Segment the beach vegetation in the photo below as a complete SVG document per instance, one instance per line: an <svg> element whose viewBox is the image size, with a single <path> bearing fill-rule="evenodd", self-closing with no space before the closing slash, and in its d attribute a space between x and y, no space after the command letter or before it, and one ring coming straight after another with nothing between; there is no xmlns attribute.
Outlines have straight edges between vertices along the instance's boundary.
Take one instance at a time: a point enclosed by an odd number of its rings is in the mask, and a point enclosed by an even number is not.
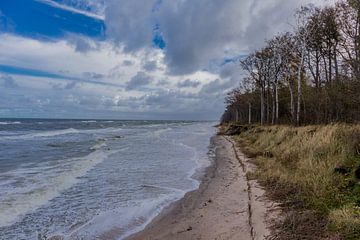
<svg viewBox="0 0 360 240"><path fill-rule="evenodd" d="M244 131L235 137L236 141L246 154L252 157L254 162L259 168L250 176L259 180L261 184L267 188L270 197L281 204L284 209L284 220L278 224L278 234L276 239L360 239L360 131L360 124L333 124L329 125L313 125L301 127L296 127L287 125L267 126L255 126Z"/></svg>

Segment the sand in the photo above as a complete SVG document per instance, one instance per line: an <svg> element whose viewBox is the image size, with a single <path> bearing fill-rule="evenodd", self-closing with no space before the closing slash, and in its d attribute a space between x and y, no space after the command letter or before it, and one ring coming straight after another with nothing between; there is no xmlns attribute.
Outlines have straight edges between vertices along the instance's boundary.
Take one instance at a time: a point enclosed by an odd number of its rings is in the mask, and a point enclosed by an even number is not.
<svg viewBox="0 0 360 240"><path fill-rule="evenodd" d="M127 240L196 240L208 240L213 239L220 240L224 239L245 240L253 240L264 239L270 235L270 227L273 218L276 218L276 205L265 198L263 189L258 185L256 181L249 181L246 176L247 171L251 171L254 167L250 162L236 147L230 138L222 136L217 136L212 139L216 147L216 151L215 163L207 171L198 190L187 193L184 198L173 204L165 210L157 217L142 231L127 238Z"/></svg>

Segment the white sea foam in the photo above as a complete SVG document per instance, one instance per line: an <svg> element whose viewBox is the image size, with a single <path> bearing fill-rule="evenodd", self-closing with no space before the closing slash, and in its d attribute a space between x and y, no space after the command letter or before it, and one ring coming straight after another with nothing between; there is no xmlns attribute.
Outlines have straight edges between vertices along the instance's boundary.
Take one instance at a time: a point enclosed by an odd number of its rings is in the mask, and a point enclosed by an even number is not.
<svg viewBox="0 0 360 240"><path fill-rule="evenodd" d="M35 137L51 137L55 136L62 135L70 134L79 133L79 130L72 128L68 128L70 129L59 130L51 131L47 131L26 135L24 136Z"/></svg>
<svg viewBox="0 0 360 240"><path fill-rule="evenodd" d="M74 134L79 133L79 130L72 128L68 128L70 129L59 130L49 131L45 131L32 133L21 135L9 136L5 136L2 138L7 139L15 139L13 140L20 139L26 140L28 139L39 138L43 137L43 138L69 134Z"/></svg>
<svg viewBox="0 0 360 240"><path fill-rule="evenodd" d="M2 134L1 135L0 133L1 139L16 140L28 140L36 138L48 138L62 135L75 134L81 133L90 134L98 134L118 132L123 129L119 128L115 128L111 127L111 128L98 129L82 130L71 128L61 130L47 131L35 132L27 134L17 135L5 136L1 136Z"/></svg>
<svg viewBox="0 0 360 240"><path fill-rule="evenodd" d="M53 172L49 173L43 169L28 169L23 171L19 169L12 173L5 173L8 174L15 174L22 176L30 171L34 175L32 179L29 177L23 187L17 188L12 192L0 198L0 227L11 225L27 213L35 210L57 196L61 194L61 192L71 187L79 181L79 177L83 176L96 165L105 160L108 156L119 151L107 151L97 150L87 156L80 158L69 159L63 167L61 164L56 169L62 169L62 171L55 174ZM40 178L37 174L41 174ZM72 164L66 164L70 162ZM39 183L39 177L41 180ZM31 185L26 185L32 183Z"/></svg>
<svg viewBox="0 0 360 240"><path fill-rule="evenodd" d="M13 121L15 122L0 122L0 125L14 125L21 124L21 122L17 121Z"/></svg>
<svg viewBox="0 0 360 240"><path fill-rule="evenodd" d="M177 190L169 194L164 194L155 199L146 199L139 201L128 203L131 207L125 207L103 212L96 216L92 220L76 229L71 233L66 236L66 239L103 239L102 236L110 236L114 239L123 239L136 232L143 230L147 224L148 224L165 208L173 202L182 198L186 192Z"/></svg>
<svg viewBox="0 0 360 240"><path fill-rule="evenodd" d="M98 150L102 148L107 146L106 141L104 140L100 140L97 144L90 148L92 150Z"/></svg>

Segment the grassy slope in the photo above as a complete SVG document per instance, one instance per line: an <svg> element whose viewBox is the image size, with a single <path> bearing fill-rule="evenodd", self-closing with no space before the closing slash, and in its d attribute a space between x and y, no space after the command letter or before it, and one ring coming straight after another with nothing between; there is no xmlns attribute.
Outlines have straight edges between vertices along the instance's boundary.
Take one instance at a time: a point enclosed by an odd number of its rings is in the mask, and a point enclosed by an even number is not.
<svg viewBox="0 0 360 240"><path fill-rule="evenodd" d="M244 152L253 157L255 162L258 166L258 171L254 174L269 190L271 196L288 208L287 215L279 228L285 231L279 231L278 239L318 239L322 238L341 239L360 239L360 186L359 181L355 176L355 172L360 164L360 125L353 125L337 124L322 126L310 126L297 128L288 126L275 126L263 127L257 126L243 132L235 138L241 146ZM339 173L334 170L340 167L349 173ZM329 229L332 234L328 235Z"/></svg>

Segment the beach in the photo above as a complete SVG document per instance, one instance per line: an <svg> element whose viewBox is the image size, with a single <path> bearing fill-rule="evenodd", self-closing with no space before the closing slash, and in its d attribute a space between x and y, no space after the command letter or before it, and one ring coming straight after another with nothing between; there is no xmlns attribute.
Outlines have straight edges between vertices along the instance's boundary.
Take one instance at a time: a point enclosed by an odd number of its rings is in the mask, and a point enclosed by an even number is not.
<svg viewBox="0 0 360 240"><path fill-rule="evenodd" d="M0 231L4 240L19 239L102 239L110 240L131 239L262 239L269 234L268 208L269 202L264 197L264 192L256 182L247 178L247 174L253 167L250 160L244 156L230 137L217 135L212 122L152 122L91 120L93 121L71 120L16 120L5 125L0 140L4 144L0 172L0 189L2 193L0 200ZM16 156L19 161L12 161L5 156ZM33 155L26 155L31 150Z"/></svg>
<svg viewBox="0 0 360 240"><path fill-rule="evenodd" d="M246 175L253 167L247 158L238 150L233 142L230 138L223 136L215 136L211 139L215 147L215 162L207 170L201 182L199 189L188 193L183 198L166 209L158 216L142 231L127 238L127 240L183 239L202 239L206 240L211 239L232 239L236 240L261 239L265 239L270 233L270 228L273 216L274 204L266 199L264 191L255 181L247 179Z"/></svg>

